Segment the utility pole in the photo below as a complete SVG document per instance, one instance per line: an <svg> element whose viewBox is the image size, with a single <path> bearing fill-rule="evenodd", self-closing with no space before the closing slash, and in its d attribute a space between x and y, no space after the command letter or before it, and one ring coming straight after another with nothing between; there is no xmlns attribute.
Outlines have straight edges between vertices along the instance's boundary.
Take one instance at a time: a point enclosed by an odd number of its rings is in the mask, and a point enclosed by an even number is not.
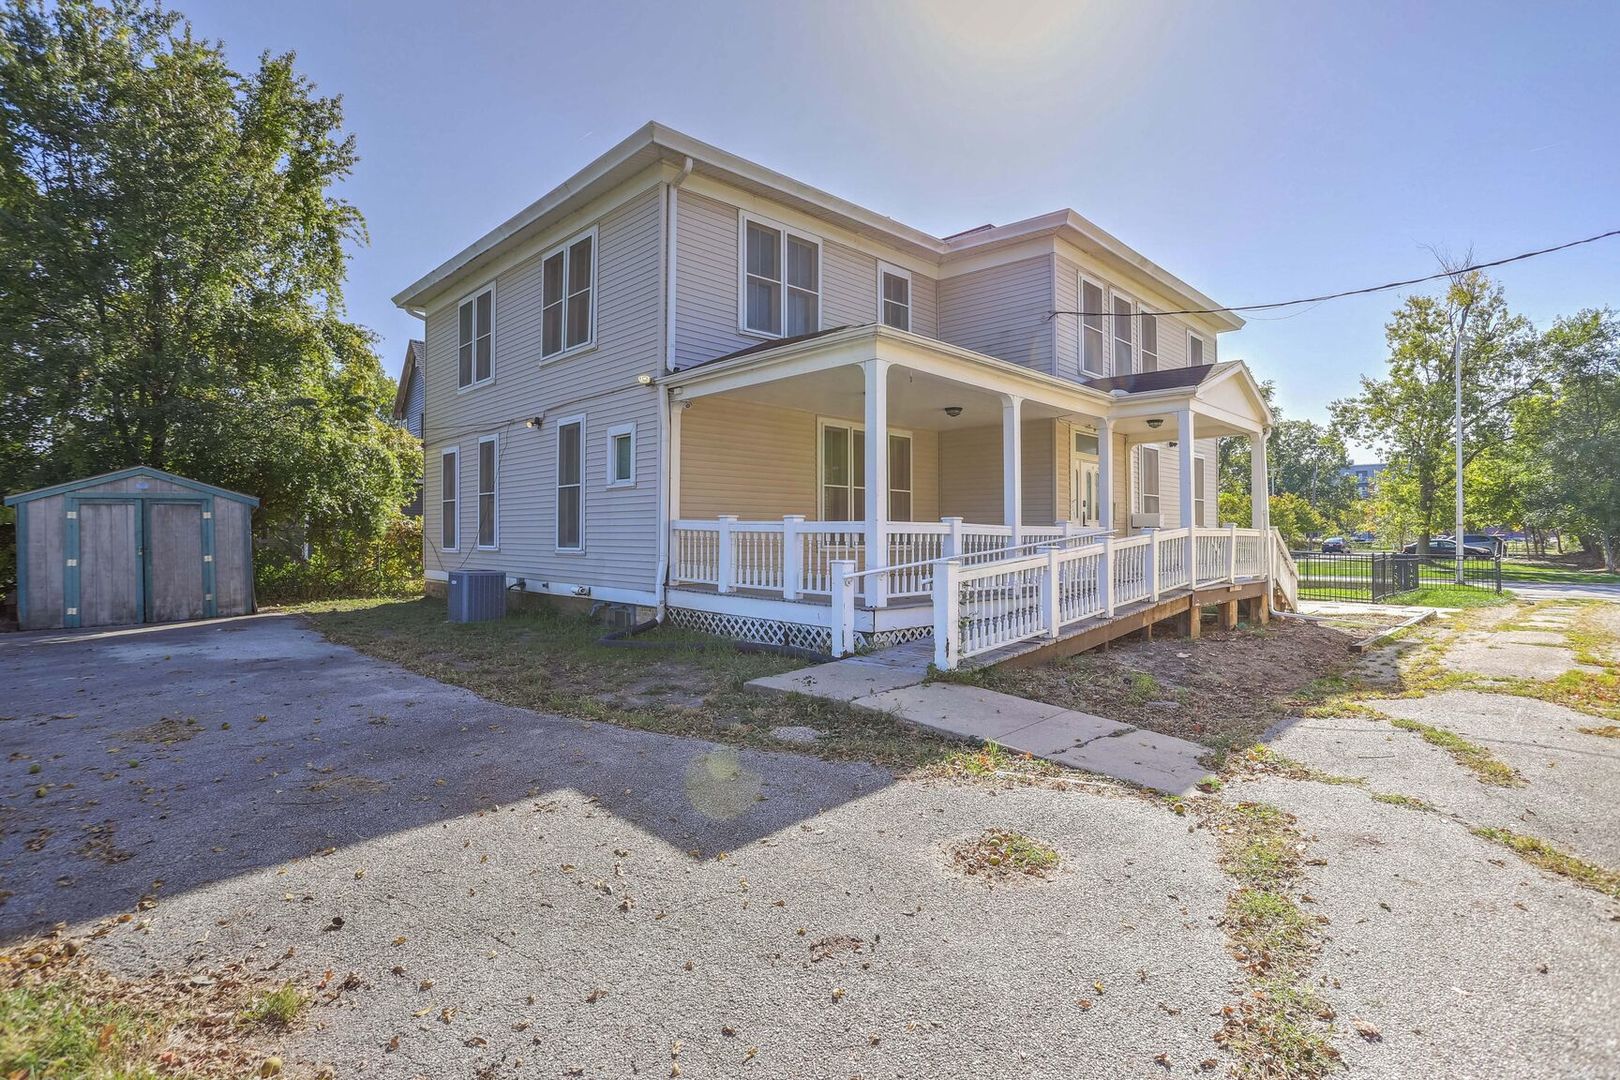
<svg viewBox="0 0 1620 1080"><path fill-rule="evenodd" d="M1455 566L1455 583L1460 586L1465 584L1464 561L1464 450L1462 349L1471 303L1463 303L1453 347L1455 391L1455 527L1453 535Z"/></svg>

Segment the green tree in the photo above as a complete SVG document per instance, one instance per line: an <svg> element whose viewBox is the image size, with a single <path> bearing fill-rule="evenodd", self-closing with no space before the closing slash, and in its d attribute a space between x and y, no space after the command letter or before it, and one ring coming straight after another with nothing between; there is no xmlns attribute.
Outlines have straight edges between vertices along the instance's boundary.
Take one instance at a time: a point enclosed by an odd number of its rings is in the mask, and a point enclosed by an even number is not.
<svg viewBox="0 0 1620 1080"><path fill-rule="evenodd" d="M1508 437L1512 404L1538 384L1538 340L1529 320L1508 310L1501 288L1478 272L1458 276L1443 296L1410 296L1385 328L1389 351L1385 378L1362 377L1360 395L1332 403L1335 430L1344 438L1378 447L1390 467L1380 476L1380 499L1417 532L1420 549L1426 552L1429 538L1450 520L1454 488L1454 415L1453 346L1462 337L1464 456L1466 464Z"/></svg>
<svg viewBox="0 0 1620 1080"><path fill-rule="evenodd" d="M392 390L366 331L344 320L345 244L366 241L361 213L332 192L356 162L353 137L344 133L339 99L319 96L287 55L263 55L249 74L231 70L220 44L197 40L182 17L151 2L7 0L0 18L0 427L0 488L17 490L139 462L261 495L260 527L292 524L316 541L350 530L379 535L407 494L421 460L413 441L385 422Z"/></svg>
<svg viewBox="0 0 1620 1080"><path fill-rule="evenodd" d="M1602 552L1606 569L1615 572L1620 545L1620 322L1612 311L1584 311L1574 317L1559 320L1543 337L1550 388L1519 413L1519 443L1534 450L1525 455L1527 502L1536 518L1580 533Z"/></svg>
<svg viewBox="0 0 1620 1080"><path fill-rule="evenodd" d="M1272 494L1295 494L1307 502L1325 520L1342 526L1349 520L1356 487L1354 479L1343 472L1351 463L1345 442L1335 431L1309 420L1284 419L1274 400L1274 384L1268 381L1260 385L1261 393L1277 419L1267 437L1267 471ZM1247 494L1251 488L1251 444L1247 438L1222 438L1218 462L1220 491Z"/></svg>

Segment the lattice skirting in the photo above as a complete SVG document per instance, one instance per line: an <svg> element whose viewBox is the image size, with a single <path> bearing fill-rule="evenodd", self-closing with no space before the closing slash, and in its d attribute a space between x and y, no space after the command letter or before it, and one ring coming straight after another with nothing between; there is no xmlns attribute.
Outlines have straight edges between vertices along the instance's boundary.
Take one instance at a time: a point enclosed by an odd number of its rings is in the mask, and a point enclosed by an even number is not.
<svg viewBox="0 0 1620 1080"><path fill-rule="evenodd" d="M922 640L932 640L932 626L917 626L890 630L878 631L874 633L857 632L857 648L877 650Z"/></svg>
<svg viewBox="0 0 1620 1080"><path fill-rule="evenodd" d="M793 622L675 607L668 608L668 620L672 625L735 640L771 645L782 645L831 654L831 636L829 628ZM932 637L932 627L923 626L856 634L856 644L859 649L880 649Z"/></svg>
<svg viewBox="0 0 1620 1080"><path fill-rule="evenodd" d="M798 623L725 613L710 612L671 606L668 610L668 621L675 626L737 640L770 645L782 645L829 653L831 649L831 634L828 628Z"/></svg>

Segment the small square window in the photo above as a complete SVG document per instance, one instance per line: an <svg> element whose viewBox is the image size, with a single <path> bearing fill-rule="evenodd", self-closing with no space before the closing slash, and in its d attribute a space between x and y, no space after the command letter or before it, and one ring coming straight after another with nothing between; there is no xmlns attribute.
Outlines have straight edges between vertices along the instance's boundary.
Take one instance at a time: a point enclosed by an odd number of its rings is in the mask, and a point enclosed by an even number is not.
<svg viewBox="0 0 1620 1080"><path fill-rule="evenodd" d="M635 482L635 430L632 424L611 429L608 434L608 451L607 458L608 466L607 487L633 486Z"/></svg>

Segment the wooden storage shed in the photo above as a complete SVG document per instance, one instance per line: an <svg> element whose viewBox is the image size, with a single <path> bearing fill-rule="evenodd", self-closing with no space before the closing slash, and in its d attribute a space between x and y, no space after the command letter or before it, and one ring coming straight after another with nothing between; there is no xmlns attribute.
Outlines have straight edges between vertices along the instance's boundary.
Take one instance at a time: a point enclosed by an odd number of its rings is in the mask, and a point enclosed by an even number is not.
<svg viewBox="0 0 1620 1080"><path fill-rule="evenodd" d="M251 512L259 500L142 465L5 498L6 505L17 508L18 619L22 630L177 621L248 613L255 610Z"/></svg>

